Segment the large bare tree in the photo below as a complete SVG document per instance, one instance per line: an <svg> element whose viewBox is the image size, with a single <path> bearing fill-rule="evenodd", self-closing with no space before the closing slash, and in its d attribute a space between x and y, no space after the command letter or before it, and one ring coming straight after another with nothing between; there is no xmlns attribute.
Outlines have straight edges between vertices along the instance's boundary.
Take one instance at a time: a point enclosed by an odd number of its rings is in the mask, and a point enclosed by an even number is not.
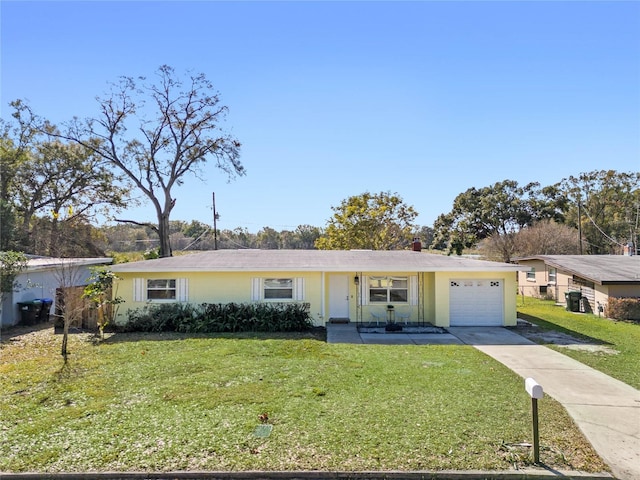
<svg viewBox="0 0 640 480"><path fill-rule="evenodd" d="M181 185L188 174L198 176L203 165L212 158L229 177L244 175L245 171L239 160L240 142L221 130L220 123L225 119L228 108L220 104L219 94L203 74L189 75L183 80L178 78L172 67L164 65L157 70L156 81L150 83L144 78L121 77L119 81L111 85L111 91L103 98L98 98L100 115L82 122L77 119L70 125L66 137L92 150L125 174L154 206L158 224L151 227L159 234L161 257L171 256L169 233L170 215L176 201L172 194L174 187ZM142 224L133 220L120 220L131 223Z"/></svg>

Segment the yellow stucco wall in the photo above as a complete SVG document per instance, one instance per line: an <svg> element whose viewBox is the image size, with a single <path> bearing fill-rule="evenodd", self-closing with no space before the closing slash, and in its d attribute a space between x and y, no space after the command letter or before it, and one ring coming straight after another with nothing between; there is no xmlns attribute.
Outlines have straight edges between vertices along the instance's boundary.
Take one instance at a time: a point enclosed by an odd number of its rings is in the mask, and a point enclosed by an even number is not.
<svg viewBox="0 0 640 480"><path fill-rule="evenodd" d="M501 274L496 272L435 272L434 293L437 300L435 304L435 325L443 327L450 327L450 282L454 279L483 279L500 280L503 282L504 292L503 314L504 318L503 325L508 326L515 326L517 322L516 298L517 278L516 272L510 272L505 274Z"/></svg>
<svg viewBox="0 0 640 480"><path fill-rule="evenodd" d="M436 318L437 313L436 304L437 306L436 297L436 274L432 272L422 274L424 279L423 286L424 310L424 315L425 321L437 325Z"/></svg>
<svg viewBox="0 0 640 480"><path fill-rule="evenodd" d="M126 310L141 308L150 303L145 301L134 302L134 278L153 279L171 279L186 278L188 282L188 303L196 304L205 303L252 303L252 279L257 277L262 278L304 278L304 297L302 301L311 305L310 312L316 325L324 325L324 320L320 317L322 303L321 298L322 273L316 272L307 273L295 272L260 272L212 274L211 272L173 272L169 273L120 273L121 280L118 281L118 289L117 294L123 298L125 303L120 306L117 323L126 322Z"/></svg>

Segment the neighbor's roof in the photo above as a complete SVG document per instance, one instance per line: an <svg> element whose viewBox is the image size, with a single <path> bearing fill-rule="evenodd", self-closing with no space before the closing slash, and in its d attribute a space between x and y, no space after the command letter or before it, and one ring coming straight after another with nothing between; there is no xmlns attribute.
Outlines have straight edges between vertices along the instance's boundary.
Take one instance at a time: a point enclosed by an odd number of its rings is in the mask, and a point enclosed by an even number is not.
<svg viewBox="0 0 640 480"><path fill-rule="evenodd" d="M517 259L517 261L536 260L542 260L548 265L602 285L607 284L619 284L623 283L640 284L640 256L610 255L541 255Z"/></svg>
<svg viewBox="0 0 640 480"><path fill-rule="evenodd" d="M472 272L488 271L497 272L523 270L522 266L510 264L410 251L331 250L230 250L225 249L130 263L119 264L112 267L113 272L200 272L204 271L219 272L246 271L312 271L335 272L392 272L396 271L409 272L424 272L447 271Z"/></svg>
<svg viewBox="0 0 640 480"><path fill-rule="evenodd" d="M98 257L76 258L65 258L43 257L28 257L27 270L31 271L38 270L46 270L64 267L76 267L111 264L114 260L109 257Z"/></svg>

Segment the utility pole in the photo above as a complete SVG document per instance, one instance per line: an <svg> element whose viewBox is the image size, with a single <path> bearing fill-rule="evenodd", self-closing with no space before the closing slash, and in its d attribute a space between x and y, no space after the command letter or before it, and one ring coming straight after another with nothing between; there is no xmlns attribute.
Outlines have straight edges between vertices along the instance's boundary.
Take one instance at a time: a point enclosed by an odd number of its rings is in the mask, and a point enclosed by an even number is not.
<svg viewBox="0 0 640 480"><path fill-rule="evenodd" d="M578 224L579 244L579 253L581 256L583 252L582 243L582 238L581 217L581 200L582 199L578 198Z"/></svg>
<svg viewBox="0 0 640 480"><path fill-rule="evenodd" d="M214 250L218 250L217 241L217 221L218 215L216 211L215 196L215 192L212 193L213 211L213 217L214 239Z"/></svg>
<svg viewBox="0 0 640 480"><path fill-rule="evenodd" d="M636 255L640 255L640 245L638 245L638 221L640 218L640 202L636 203L636 218L635 239L633 235L631 236L631 240L633 243L633 254Z"/></svg>

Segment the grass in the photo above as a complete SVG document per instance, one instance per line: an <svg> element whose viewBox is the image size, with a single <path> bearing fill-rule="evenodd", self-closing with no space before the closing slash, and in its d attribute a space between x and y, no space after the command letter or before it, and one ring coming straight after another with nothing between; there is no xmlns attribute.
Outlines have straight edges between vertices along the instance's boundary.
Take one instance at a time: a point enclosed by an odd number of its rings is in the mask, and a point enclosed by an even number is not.
<svg viewBox="0 0 640 480"><path fill-rule="evenodd" d="M320 470L331 471L396 470L502 470L529 465L529 449L518 444L531 441L530 401L518 376L470 346L397 346L329 344L314 336L242 335L206 336L118 334L97 345L86 335L72 335L70 362L64 367L59 352L60 339L48 329L2 339L0 372L0 472L235 470ZM542 461L548 468L602 471L607 469L558 403L547 397L540 404ZM267 437L255 435L257 425L273 425Z"/></svg>
<svg viewBox="0 0 640 480"><path fill-rule="evenodd" d="M544 344L587 365L628 384L640 390L640 324L611 320L592 314L586 314L569 312L563 307L558 306L552 301L542 300L519 296L518 303L518 313L519 317L533 322L543 330L552 330L568 334L589 343L608 347L604 352L599 350L592 351L571 349L552 344ZM611 349L614 353L605 353Z"/></svg>

